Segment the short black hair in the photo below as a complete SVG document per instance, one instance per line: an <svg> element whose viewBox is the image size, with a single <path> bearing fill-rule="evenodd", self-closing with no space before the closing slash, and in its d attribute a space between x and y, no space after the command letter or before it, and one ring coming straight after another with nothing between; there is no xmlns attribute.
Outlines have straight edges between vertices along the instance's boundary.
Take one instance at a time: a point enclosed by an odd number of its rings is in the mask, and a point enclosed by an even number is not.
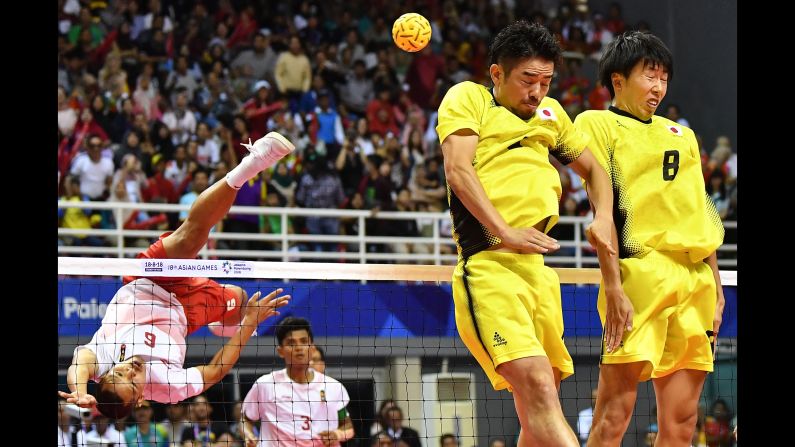
<svg viewBox="0 0 795 447"><path fill-rule="evenodd" d="M440 439L440 445L443 446L446 439L451 438L457 441L457 439L455 435L450 433L446 433L442 435Z"/></svg>
<svg viewBox="0 0 795 447"><path fill-rule="evenodd" d="M100 135L96 133L93 132L88 134L85 140L86 143L89 143L92 139L96 138L100 139L100 144L102 141L102 139Z"/></svg>
<svg viewBox="0 0 795 447"><path fill-rule="evenodd" d="M668 74L668 81L672 81L674 69L672 53L660 39L651 33L636 31L629 31L618 37L608 44L600 60L598 69L600 82L609 90L612 99L616 96L612 83L611 77L613 73L620 73L627 78L634 67L641 59L645 64L662 65Z"/></svg>
<svg viewBox="0 0 795 447"><path fill-rule="evenodd" d="M275 332L279 347L291 331L306 330L311 341L313 341L313 334L308 320L298 317L287 317L278 323Z"/></svg>
<svg viewBox="0 0 795 447"><path fill-rule="evenodd" d="M124 402L115 391L116 385L113 381L112 370L101 378L97 385L97 390L95 398L97 402L96 408L103 415L114 420L120 419L129 415L133 408L133 402Z"/></svg>
<svg viewBox="0 0 795 447"><path fill-rule="evenodd" d="M556 63L559 61L562 51L558 42L545 27L534 23L530 23L525 20L519 20L507 26L499 32L492 42L489 51L490 64L499 64L504 68L507 76L520 60L537 57Z"/></svg>

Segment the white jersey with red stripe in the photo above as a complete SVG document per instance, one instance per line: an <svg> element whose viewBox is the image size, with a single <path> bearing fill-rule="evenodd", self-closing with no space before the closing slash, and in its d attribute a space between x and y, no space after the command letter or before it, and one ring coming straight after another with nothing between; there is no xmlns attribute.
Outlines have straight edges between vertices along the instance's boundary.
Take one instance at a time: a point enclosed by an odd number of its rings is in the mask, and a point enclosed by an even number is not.
<svg viewBox="0 0 795 447"><path fill-rule="evenodd" d="M298 383L289 378L286 368L260 377L254 384L244 399L242 410L248 419L261 422L259 440L259 446L323 447L318 433L337 429L340 425L340 410L345 409L350 399L346 389L339 381L313 370L314 376L312 381L307 384Z"/></svg>
<svg viewBox="0 0 795 447"><path fill-rule="evenodd" d="M133 356L138 356L146 362L146 384L143 398L166 403L174 403L201 393L204 387L203 379L197 368L183 369L186 350L187 321L183 307L174 294L168 292L150 280L142 278L128 283L119 289L109 304L101 326L88 344L79 346L74 350L88 349L96 354L98 365L97 375L90 378L96 382L117 363L121 363Z"/></svg>

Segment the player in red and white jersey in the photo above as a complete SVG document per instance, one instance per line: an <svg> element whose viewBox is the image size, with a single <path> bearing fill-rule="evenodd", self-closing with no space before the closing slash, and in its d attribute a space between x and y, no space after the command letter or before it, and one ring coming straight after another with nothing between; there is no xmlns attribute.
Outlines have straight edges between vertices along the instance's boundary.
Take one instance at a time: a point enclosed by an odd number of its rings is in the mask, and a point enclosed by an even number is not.
<svg viewBox="0 0 795 447"><path fill-rule="evenodd" d="M198 394L221 380L237 361L242 348L249 340L257 325L269 317L278 314L276 309L287 304L289 296L277 296L283 292L279 288L261 299L259 291L249 299L245 291L237 286L220 284L207 278L128 278L111 301L100 328L88 344L76 348L67 376L70 393L58 392L69 402L85 408L96 407L104 415L116 419L126 416L138 402L145 400L173 403ZM226 215L242 185L292 151L295 147L279 133L272 132L254 143L244 144L251 153L221 181L208 188L196 199L185 222L175 232L164 234L138 258L194 259L207 241L210 229ZM184 369L185 337L208 323L213 334L231 337L227 344L218 351L207 365ZM98 382L96 397L87 393L88 379Z"/></svg>
<svg viewBox="0 0 795 447"><path fill-rule="evenodd" d="M354 436L353 424L346 407L350 400L347 390L340 382L311 368L310 364L314 348L312 331L308 321L302 318L287 317L276 327L277 353L285 362L285 369L264 375L255 382L243 401L242 413L244 438L247 447L263 446L288 447L310 447L333 446L350 439ZM254 433L253 425L254 421L261 421L259 437Z"/></svg>

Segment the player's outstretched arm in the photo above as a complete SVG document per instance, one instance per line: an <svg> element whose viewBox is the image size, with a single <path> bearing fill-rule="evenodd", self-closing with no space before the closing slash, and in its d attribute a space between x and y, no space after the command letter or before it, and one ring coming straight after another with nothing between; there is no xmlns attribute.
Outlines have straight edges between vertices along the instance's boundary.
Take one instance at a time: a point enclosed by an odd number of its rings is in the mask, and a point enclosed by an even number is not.
<svg viewBox="0 0 795 447"><path fill-rule="evenodd" d="M612 184L606 172L587 147L578 158L569 165L572 169L586 181L588 195L594 209L594 221L586 230L586 236L592 246L597 249L599 264L603 279L606 298L606 312L604 325L606 350L610 353L620 345L624 331L631 331L634 312L631 302L624 292L622 287L618 262L618 237L612 214L613 210L613 199Z"/></svg>
<svg viewBox="0 0 795 447"><path fill-rule="evenodd" d="M613 246L611 234L614 228L613 215L613 198L612 184L606 172L588 148L585 148L580 156L568 165L586 181L588 195L594 210L594 221L585 232L589 241L596 250L605 250L612 255L616 255L616 250Z"/></svg>
<svg viewBox="0 0 795 447"><path fill-rule="evenodd" d="M68 403L75 404L83 408L91 408L96 406L96 399L87 392L87 385L89 377L95 376L98 368L96 354L88 349L80 349L73 357L72 363L67 372L67 383L71 392L69 393L58 391L59 395L67 400Z"/></svg>
<svg viewBox="0 0 795 447"><path fill-rule="evenodd" d="M280 288L275 290L263 298L260 298L260 292L255 293L248 301L243 319L237 332L214 356L209 364L196 367L202 375L205 390L221 380L238 360L242 349L247 343L258 325L271 316L279 315L277 309L286 305L290 300L290 295L278 296L284 290Z"/></svg>

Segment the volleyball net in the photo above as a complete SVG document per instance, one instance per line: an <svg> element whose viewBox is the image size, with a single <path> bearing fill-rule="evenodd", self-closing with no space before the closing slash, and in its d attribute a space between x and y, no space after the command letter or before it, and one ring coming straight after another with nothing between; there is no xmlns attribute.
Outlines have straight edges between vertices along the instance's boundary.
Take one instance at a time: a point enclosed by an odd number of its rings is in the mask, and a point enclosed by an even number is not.
<svg viewBox="0 0 795 447"><path fill-rule="evenodd" d="M295 263L211 260L73 258L60 257L58 271L58 389L67 391L66 375L75 347L89 342L99 327L109 302L122 284L122 276L155 277L210 277L223 284L239 285L250 295L260 290L264 295L279 287L293 298L278 316L265 320L244 349L238 362L224 379L204 393L212 409L211 418L229 429L234 439L238 436L239 405L259 377L284 368L284 360L276 353L275 327L281 320L290 316L306 318L310 322L315 344L325 352L325 374L343 383L351 400L347 407L356 435L346 445L373 446L374 435L385 422L377 414L383 403L391 400L402 410L403 426L417 430L422 446L438 446L443 433L456 434L461 446L485 446L495 439L503 439L508 446L515 445L520 428L510 392L495 390L456 333L451 283L453 266L375 264ZM560 396L564 414L576 433L584 431L589 422L587 416L598 381L602 331L596 306L600 275L598 269L559 269L565 333L563 338L575 364L575 374L561 383ZM715 372L708 375L701 400L706 411L721 398L736 415L737 378L736 343L736 272L722 271L726 306L715 358ZM647 433L656 430L654 392L650 381L639 386L636 408L623 445L644 445ZM205 327L188 336L184 367L206 364L228 339L215 336ZM152 402L152 422L167 419L169 405ZM121 431L136 424L136 412L126 421L116 422ZM189 404L183 408L188 425L193 414ZM90 414L82 423L91 425Z"/></svg>

